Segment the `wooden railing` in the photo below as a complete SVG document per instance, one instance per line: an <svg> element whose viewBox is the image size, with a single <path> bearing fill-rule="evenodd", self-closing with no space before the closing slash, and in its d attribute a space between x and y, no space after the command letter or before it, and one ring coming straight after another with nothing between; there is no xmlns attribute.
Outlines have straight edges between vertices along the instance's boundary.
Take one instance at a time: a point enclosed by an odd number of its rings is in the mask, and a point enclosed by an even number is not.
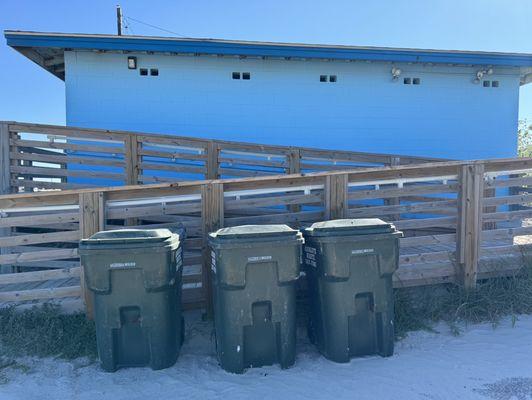
<svg viewBox="0 0 532 400"><path fill-rule="evenodd" d="M380 154L246 143L167 135L76 128L13 122L0 122L0 149L3 161L1 193L13 193L47 189L73 189L87 187L128 185L191 180L257 176L364 168L375 166L404 165L435 161L439 159L386 154Z"/></svg>
<svg viewBox="0 0 532 400"><path fill-rule="evenodd" d="M180 225L186 228L183 300L187 308L203 307L210 302L209 257L207 252L206 235L219 227L245 224L286 223L296 228L306 226L316 221L332 218L379 217L392 222L406 234L401 241L400 267L394 276L394 287L403 287L452 282L472 288L478 279L515 273L530 260L532 249L525 235L532 235L532 226L521 222L532 216L531 195L526 191L532 184L532 158L465 162L444 162L321 173L281 175L249 178L193 181L179 183L41 192L0 196L0 250L0 264L19 272L0 275L0 302L7 302L79 296L82 292L78 278L80 274L77 241L99 230L127 226L164 227Z"/></svg>

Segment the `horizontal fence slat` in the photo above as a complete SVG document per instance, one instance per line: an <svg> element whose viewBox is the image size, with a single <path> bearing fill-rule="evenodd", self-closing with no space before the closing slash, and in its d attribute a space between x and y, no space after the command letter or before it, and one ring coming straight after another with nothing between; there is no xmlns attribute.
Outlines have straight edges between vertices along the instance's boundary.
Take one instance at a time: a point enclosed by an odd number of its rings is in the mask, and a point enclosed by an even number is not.
<svg viewBox="0 0 532 400"><path fill-rule="evenodd" d="M38 271L27 272L7 274L0 274L0 285L18 283L31 282L60 279L79 277L81 268L77 266L76 268L64 269L58 269Z"/></svg>
<svg viewBox="0 0 532 400"><path fill-rule="evenodd" d="M393 198L400 197L423 194L429 194L452 193L456 192L458 189L458 184L435 184L433 185L416 185L406 186L402 188L384 189L374 190L376 189L366 190L353 190L349 191L348 196L349 200L366 199ZM374 184L378 184L377 180Z"/></svg>
<svg viewBox="0 0 532 400"><path fill-rule="evenodd" d="M59 142L54 141L54 142L31 140L11 140L10 143L13 146L32 147L52 149L65 150L73 150L87 152L103 153L116 154L123 154L125 150L121 147L111 147L80 144L67 143Z"/></svg>
<svg viewBox="0 0 532 400"><path fill-rule="evenodd" d="M0 237L0 247L21 246L26 245L47 243L60 242L75 242L80 240L80 230L76 231L55 232L47 233L38 233L17 235L13 235L5 237Z"/></svg>
<svg viewBox="0 0 532 400"><path fill-rule="evenodd" d="M35 176L58 177L82 177L103 179L116 180L124 180L124 174L113 173L98 171L90 171L59 168L33 167L27 167L11 166L9 170L13 173L28 174Z"/></svg>
<svg viewBox="0 0 532 400"><path fill-rule="evenodd" d="M0 218L0 227L12 227L33 226L38 224L46 225L44 224L62 223L79 222L79 215L77 212L73 213L69 212L70 213L43 214L12 217L8 217Z"/></svg>
<svg viewBox="0 0 532 400"><path fill-rule="evenodd" d="M486 187L489 188L513 187L526 186L532 186L532 175L527 177L523 177L503 179L497 179L493 180L489 179L485 182Z"/></svg>
<svg viewBox="0 0 532 400"><path fill-rule="evenodd" d="M456 277L455 267L451 261L446 261L442 262L436 262L420 264L400 265L398 269L393 276L393 284L394 288L402 288L418 286L439 284L446 283L455 283Z"/></svg>
<svg viewBox="0 0 532 400"><path fill-rule="evenodd" d="M59 287L42 289L22 290L18 291L0 292L0 302L8 303L11 302L18 302L34 300L46 300L70 297L80 297L81 293L81 286L68 286L66 287Z"/></svg>
<svg viewBox="0 0 532 400"><path fill-rule="evenodd" d="M487 197L483 199L483 205L486 206L510 205L521 204L527 204L532 203L532 194L524 194L520 195L505 196L493 197Z"/></svg>
<svg viewBox="0 0 532 400"><path fill-rule="evenodd" d="M57 155L45 155L23 152L25 153L11 153L11 158L18 160L36 161L38 162L56 164L74 164L85 165L104 166L125 167L125 161L121 160L112 160L101 157L83 157L73 156L69 154Z"/></svg>
<svg viewBox="0 0 532 400"><path fill-rule="evenodd" d="M410 213L423 212L436 213L457 214L457 200L448 200L446 201L425 202L421 203L386 206L371 206L356 208L351 207L348 211L349 217L358 218L369 216L380 216L401 213Z"/></svg>
<svg viewBox="0 0 532 400"><path fill-rule="evenodd" d="M19 263L41 261L56 260L74 258L78 257L78 249L76 248L74 249L62 249L52 250L38 251L34 251L23 253L16 253L0 255L0 264L11 264L15 265Z"/></svg>
<svg viewBox="0 0 532 400"><path fill-rule="evenodd" d="M434 227L451 228L455 228L457 219L456 217L443 217L441 218L437 218L415 219L394 221L394 225L399 229L406 229L429 228Z"/></svg>

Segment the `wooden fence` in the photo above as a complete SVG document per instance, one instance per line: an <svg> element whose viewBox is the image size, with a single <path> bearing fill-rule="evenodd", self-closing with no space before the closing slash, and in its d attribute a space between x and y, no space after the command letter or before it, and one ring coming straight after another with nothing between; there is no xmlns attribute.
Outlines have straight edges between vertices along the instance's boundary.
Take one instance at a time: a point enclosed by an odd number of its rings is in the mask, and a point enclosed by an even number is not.
<svg viewBox="0 0 532 400"><path fill-rule="evenodd" d="M531 195L525 190L532 185L532 158L466 162L443 162L320 173L281 175L247 178L192 181L178 183L41 192L0 196L0 249L0 263L19 272L0 275L0 302L10 302L78 296L82 293L77 241L99 230L125 226L162 227L181 225L186 228L183 300L187 308L205 307L210 301L209 261L206 244L206 234L220 227L243 224L286 223L297 228L325 219L340 218L380 217L392 222L406 234L401 241L400 267L394 276L395 288L442 283L456 283L471 287L481 278L513 274L529 261L532 253L531 245L519 240L521 236L532 235L532 227L522 222L531 216ZM90 296L85 299L90 308Z"/></svg>
<svg viewBox="0 0 532 400"><path fill-rule="evenodd" d="M191 180L245 177L351 169L365 167L413 164L439 160L433 158L315 149L309 148L265 145L177 136L76 128L13 122L0 122L0 152L3 161L1 193L13 193L47 189L73 189L88 187L128 185Z"/></svg>

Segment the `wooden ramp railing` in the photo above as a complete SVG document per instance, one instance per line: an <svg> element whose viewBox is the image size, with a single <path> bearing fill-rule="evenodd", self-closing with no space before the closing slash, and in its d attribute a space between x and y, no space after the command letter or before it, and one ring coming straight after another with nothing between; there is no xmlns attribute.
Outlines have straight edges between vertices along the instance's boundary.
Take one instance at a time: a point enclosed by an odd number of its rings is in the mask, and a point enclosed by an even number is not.
<svg viewBox="0 0 532 400"><path fill-rule="evenodd" d="M259 176L349 169L382 166L414 164L439 160L434 158L316 149L299 147L279 146L202 139L180 136L113 131L12 122L0 122L0 148L4 162L0 179L6 182L1 193L13 193L47 189L72 189L91 187L144 184L193 180Z"/></svg>
<svg viewBox="0 0 532 400"><path fill-rule="evenodd" d="M195 181L166 184L84 189L5 195L0 197L0 249L0 264L13 269L13 273L0 275L0 302L10 302L78 296L82 294L77 241L100 229L111 229L125 226L162 227L181 225L187 229L184 254L185 270L183 300L187 308L205 307L210 301L209 279L210 259L206 253L206 234L219 227L243 224L286 223L294 227L301 227L326 218L360 217L379 217L395 223L406 235L401 241L400 267L394 277L395 288L442 283L455 283L471 287L481 278L513 274L531 259L532 249L525 236L532 235L532 226L522 222L527 218L532 218L531 196L527 189L532 186L532 158L465 162L445 162L322 173L282 175L248 178Z"/></svg>

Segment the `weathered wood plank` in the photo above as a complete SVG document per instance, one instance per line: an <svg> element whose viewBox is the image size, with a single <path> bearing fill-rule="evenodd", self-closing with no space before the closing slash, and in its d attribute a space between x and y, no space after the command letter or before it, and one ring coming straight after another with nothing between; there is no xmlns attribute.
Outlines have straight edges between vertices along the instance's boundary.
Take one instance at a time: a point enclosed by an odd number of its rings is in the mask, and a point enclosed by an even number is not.
<svg viewBox="0 0 532 400"><path fill-rule="evenodd" d="M459 201L459 213L457 227L457 256L460 266L460 272L461 284L467 288L472 288L476 286L480 250L482 226L482 205L484 193L484 165L480 164L470 164L462 167L460 173L459 180L460 184Z"/></svg>
<svg viewBox="0 0 532 400"><path fill-rule="evenodd" d="M224 199L223 195L224 191L223 184L217 183L210 183L202 187L202 215L203 237L202 256L203 254L202 275L203 298L206 300L207 308L207 315L212 317L213 309L213 300L211 276L211 256L208 241L208 234L224 226Z"/></svg>
<svg viewBox="0 0 532 400"><path fill-rule="evenodd" d="M386 189L353 190L350 190L349 195L349 200L382 199L402 197L423 194L432 194L453 193L458 190L458 184L431 184L433 185L422 184L412 185L414 184L400 188ZM378 184L377 180L374 184Z"/></svg>
<svg viewBox="0 0 532 400"><path fill-rule="evenodd" d="M42 289L25 290L5 292L0 292L0 302L18 302L34 300L46 300L70 297L79 297L81 293L81 289L80 286L68 286L66 287L61 287Z"/></svg>
<svg viewBox="0 0 532 400"><path fill-rule="evenodd" d="M348 209L348 174L343 174L341 175L335 175L326 177L324 193L325 205L325 217L328 219L339 219L347 217Z"/></svg>
<svg viewBox="0 0 532 400"><path fill-rule="evenodd" d="M81 238L88 238L99 231L103 230L105 227L105 202L104 193L100 192L95 192L91 193L81 193L79 196L79 215ZM85 276L85 266L81 262L81 271L80 282L85 304L87 317L93 319L94 304L93 293L86 287Z"/></svg>
<svg viewBox="0 0 532 400"><path fill-rule="evenodd" d="M78 213L74 212L63 212L65 213L41 214L32 214L24 216L12 217L8 217L0 218L0 228L22 227L25 226L43 225L57 223L65 223L76 222L80 219Z"/></svg>
<svg viewBox="0 0 532 400"><path fill-rule="evenodd" d="M123 181L124 179L124 174L96 171L89 171L58 168L42 167L23 167L11 166L10 171L14 173L37 176L38 177L82 177L104 179Z"/></svg>
<svg viewBox="0 0 532 400"><path fill-rule="evenodd" d="M0 256L0 264L11 264L15 265L20 263L41 261L56 260L75 258L79 257L78 256L78 249L59 249L55 250L34 251L23 253L15 253L5 254Z"/></svg>
<svg viewBox="0 0 532 400"><path fill-rule="evenodd" d="M348 212L349 217L358 218L369 216L379 216L403 213L413 213L422 212L435 213L455 214L457 211L457 200L444 200L446 201L425 202L421 203L397 205L381 206L370 206L358 208L350 208Z"/></svg>
<svg viewBox="0 0 532 400"><path fill-rule="evenodd" d="M40 233L15 235L4 237L0 237L0 247L21 246L35 244L79 241L80 235L80 231L66 231L62 232Z"/></svg>
<svg viewBox="0 0 532 400"><path fill-rule="evenodd" d="M532 203L532 194L524 194L520 195L504 196L484 198L483 201L483 205L486 206L512 205L519 204L528 204Z"/></svg>
<svg viewBox="0 0 532 400"><path fill-rule="evenodd" d="M0 275L0 285L18 283L51 280L68 278L79 277L81 268L77 266L76 268L66 269L58 269L38 271L26 272L20 273L6 274Z"/></svg>
<svg viewBox="0 0 532 400"><path fill-rule="evenodd" d="M120 147L116 146L104 146L81 144L77 144L62 142L58 142L31 140L11 140L10 143L12 146L21 147L33 147L51 149L70 150L74 150L86 152L106 153L113 154L124 154L124 149Z"/></svg>
<svg viewBox="0 0 532 400"><path fill-rule="evenodd" d="M67 163L83 165L108 166L119 167L125 167L125 161L118 159L112 159L101 157L94 157L90 158L89 156L84 157L80 156L75 156L63 153L57 153L53 155L45 154L47 155L30 153L15 153L11 152L10 155L11 159L23 160L54 164L62 164Z"/></svg>

